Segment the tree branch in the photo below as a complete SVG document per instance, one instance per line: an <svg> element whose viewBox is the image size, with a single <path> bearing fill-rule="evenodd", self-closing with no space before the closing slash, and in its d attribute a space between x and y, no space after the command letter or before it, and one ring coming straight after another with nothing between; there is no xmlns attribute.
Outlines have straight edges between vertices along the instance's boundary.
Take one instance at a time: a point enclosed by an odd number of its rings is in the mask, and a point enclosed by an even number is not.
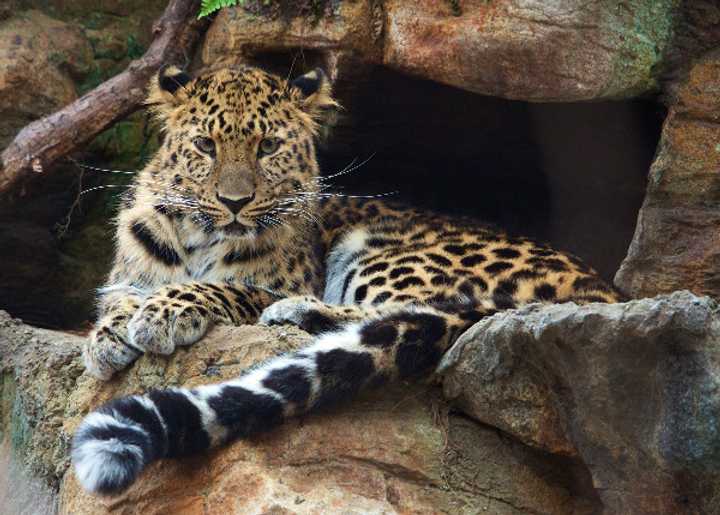
<svg viewBox="0 0 720 515"><path fill-rule="evenodd" d="M161 65L186 62L195 44L208 26L207 19L197 21L196 16L201 0L170 0L166 9L153 27L153 42L141 58L130 63L126 70L105 82L64 108L23 128L0 156L0 193L8 190L22 178L34 172L43 173L57 159L73 151L116 121L130 114L140 106L145 94L145 85Z"/></svg>

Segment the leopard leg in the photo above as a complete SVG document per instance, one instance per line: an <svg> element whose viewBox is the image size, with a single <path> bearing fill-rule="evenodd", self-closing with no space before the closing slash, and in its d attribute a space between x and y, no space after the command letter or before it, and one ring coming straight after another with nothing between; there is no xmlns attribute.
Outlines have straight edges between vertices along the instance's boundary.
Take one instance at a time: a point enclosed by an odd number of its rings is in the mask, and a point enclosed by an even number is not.
<svg viewBox="0 0 720 515"><path fill-rule="evenodd" d="M326 303L313 296L294 296L277 301L266 308L260 316L259 323L267 326L288 324L297 326L310 334L318 334L338 329L346 324L374 317L394 308L388 305L379 308L354 305L335 305Z"/></svg>
<svg viewBox="0 0 720 515"><path fill-rule="evenodd" d="M128 325L129 338L133 345L146 351L161 354L171 354L177 346L186 346L194 343L204 336L214 323L231 324L254 323L264 307L271 303L276 298L265 291L248 286L193 282L162 287L149 297L131 319Z"/></svg>
<svg viewBox="0 0 720 515"><path fill-rule="evenodd" d="M100 310L101 315L83 348L83 358L86 370L95 377L106 380L110 378L115 371L122 370L139 357L143 353L143 349L137 347L130 340L127 327L128 323L143 301L141 294L133 289L116 289L101 295Z"/></svg>
<svg viewBox="0 0 720 515"><path fill-rule="evenodd" d="M309 346L297 352L274 358L228 382L189 389L177 389L127 397L112 401L86 417L73 438L72 455L78 478L87 490L103 493L116 493L126 489L149 463L164 457L176 457L203 451L211 447L270 430L290 416L306 413L322 407L350 400L361 390L379 386L390 380L422 377L432 372L458 332L489 312L481 308L466 311L464 315L451 314L427 307L409 306L379 315L372 319L347 325L316 337Z"/></svg>

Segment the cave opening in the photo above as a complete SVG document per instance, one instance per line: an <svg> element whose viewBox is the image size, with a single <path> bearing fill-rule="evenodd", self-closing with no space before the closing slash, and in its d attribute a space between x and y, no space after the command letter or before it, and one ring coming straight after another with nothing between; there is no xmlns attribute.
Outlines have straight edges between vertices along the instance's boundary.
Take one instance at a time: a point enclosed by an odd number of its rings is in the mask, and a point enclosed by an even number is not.
<svg viewBox="0 0 720 515"><path fill-rule="evenodd" d="M610 281L626 253L645 191L646 177L659 139L664 110L654 100L564 104L537 104L486 97L430 81L417 79L380 67L367 67L337 80L334 88L343 107L318 152L324 175L336 174L351 163L362 164L355 171L332 179L333 188L347 194L371 195L398 192L389 198L434 210L473 216L508 229L511 233L533 237L580 255ZM66 172L21 200L0 209L0 255L4 268L0 284L0 307L31 324L58 329L87 328L94 315L94 288L100 285L110 263L112 223L107 197L87 197L74 222L74 236L60 242L55 228L62 223L77 195ZM286 75L292 53L256 54L255 61ZM293 76L324 63L320 53L305 52ZM103 166L102 156L86 156L85 161Z"/></svg>
<svg viewBox="0 0 720 515"><path fill-rule="evenodd" d="M351 84L338 83L336 92L345 106L319 153L324 176L338 172L351 163L365 163L356 170L332 180L343 192L368 195L398 192L389 198L439 211L473 216L509 230L512 234L532 237L580 255L610 282L626 253L633 234L665 113L664 108L652 100L641 100L589 103L539 104L488 97L377 67L361 78L354 77Z"/></svg>

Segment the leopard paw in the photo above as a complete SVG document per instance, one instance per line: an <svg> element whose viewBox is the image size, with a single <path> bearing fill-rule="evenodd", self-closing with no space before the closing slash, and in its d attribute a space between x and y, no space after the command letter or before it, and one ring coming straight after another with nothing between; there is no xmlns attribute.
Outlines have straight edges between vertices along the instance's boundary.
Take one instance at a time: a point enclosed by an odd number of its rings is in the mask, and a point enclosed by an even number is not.
<svg viewBox="0 0 720 515"><path fill-rule="evenodd" d="M311 334L317 334L338 329L341 322L334 316L332 309L314 297L306 296L298 296L280 300L272 304L263 311L259 320L260 324L269 326L276 325L294 325Z"/></svg>
<svg viewBox="0 0 720 515"><path fill-rule="evenodd" d="M210 328L211 322L206 309L192 303L185 301L158 295L149 298L144 304L134 315L128 325L129 338L133 345L146 351L158 354L169 355L175 350L176 346L185 346L195 343L205 335Z"/></svg>
<svg viewBox="0 0 720 515"><path fill-rule="evenodd" d="M125 330L119 331L110 325L100 324L92 333L83 348L83 359L86 370L92 375L103 380L110 379L114 372L122 370L137 359L144 352L129 341Z"/></svg>

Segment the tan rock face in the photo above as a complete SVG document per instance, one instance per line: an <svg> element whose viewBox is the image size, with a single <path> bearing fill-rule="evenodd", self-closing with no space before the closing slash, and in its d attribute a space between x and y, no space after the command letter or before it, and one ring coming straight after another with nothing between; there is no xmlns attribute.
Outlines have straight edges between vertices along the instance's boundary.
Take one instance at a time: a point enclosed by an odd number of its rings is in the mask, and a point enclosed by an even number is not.
<svg viewBox="0 0 720 515"><path fill-rule="evenodd" d="M716 51L697 62L677 90L677 98L666 119L656 159L651 168L647 193L628 254L614 280L619 287L634 297L650 296L679 289L689 289L699 294L720 296L720 234L717 229L720 224L720 173L720 93L717 86L720 81L720 54Z"/></svg>
<svg viewBox="0 0 720 515"><path fill-rule="evenodd" d="M71 75L86 73L92 59L92 49L80 30L68 24L51 18L38 11L28 11L0 23L0 114L2 118L0 125L0 148L4 147L17 130L32 120L49 113L75 100L76 92Z"/></svg>
<svg viewBox="0 0 720 515"><path fill-rule="evenodd" d="M207 37L202 58L205 63L250 61L260 52L296 49L320 52L320 61L338 77L351 76L362 63L382 64L394 69L480 93L508 98L537 101L565 101L632 97L655 88L657 70L672 35L673 4L671 0L643 0L620 8L613 3L570 0L559 2L530 1L522 2L476 0L459 2L428 0L389 0L384 2L343 1L315 23L308 17L250 13L242 8L225 9L218 15Z"/></svg>
<svg viewBox="0 0 720 515"><path fill-rule="evenodd" d="M636 2L627 11L609 3L527 1L521 2L476 0L458 3L454 11L452 2L394 0L386 3L387 19L384 61L390 67L484 94L534 101L565 101L628 97L655 87L651 68L660 61L663 48L670 42L670 1Z"/></svg>
<svg viewBox="0 0 720 515"><path fill-rule="evenodd" d="M18 483L0 475L0 500L12 497L28 501L14 503L9 514L22 513L23 505L39 509L42 498L50 511L56 507L63 514L132 513L219 513L223 514L300 513L477 513L481 511L502 515L541 514L592 514L599 508L584 467L575 461L538 452L464 417L450 414L436 387L406 384L366 396L339 409L298 419L263 437L217 450L210 455L181 461L165 461L154 464L126 494L109 500L92 497L80 490L66 457L70 435L87 411L113 397L157 387L209 383L232 377L252 364L302 345L309 337L296 329L251 327L216 328L202 343L169 358L145 357L125 374L105 384L80 374L79 337L29 328L0 313L0 352L4 379L0 462L13 461L14 469L28 478ZM17 440L18 428L25 437Z"/></svg>

